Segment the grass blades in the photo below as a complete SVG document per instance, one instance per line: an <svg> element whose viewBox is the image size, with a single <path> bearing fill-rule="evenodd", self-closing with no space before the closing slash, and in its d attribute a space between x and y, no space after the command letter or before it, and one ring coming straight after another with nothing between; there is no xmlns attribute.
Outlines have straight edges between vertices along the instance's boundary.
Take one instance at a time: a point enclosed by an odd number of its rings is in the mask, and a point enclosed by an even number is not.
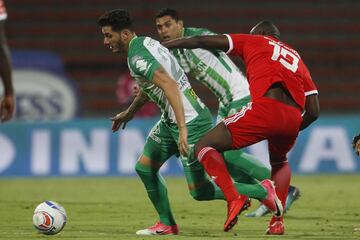
<svg viewBox="0 0 360 240"><path fill-rule="evenodd" d="M129 239L147 239L160 237L143 237L135 235L135 231L151 225L157 220L157 216L147 196L140 179L136 178L97 178L40 178L36 179L26 178L0 178L0 239L84 239L88 240ZM299 187L302 195L285 216L285 236L265 236L265 232L270 216L259 218L247 218L240 216L238 224L228 234L222 231L226 213L226 203L220 200L214 201L199 202L192 199L188 193L185 178L166 178L171 203L174 214L180 227L180 236L161 236L161 239L270 239L278 238L285 239L360 239L360 175L321 175L317 176L294 176L291 183ZM65 207L68 215L68 221L63 231L55 236L47 236L38 234L32 225L32 214L35 207L44 200L57 201ZM254 210L258 206L257 201L253 199L253 206L250 211Z"/></svg>

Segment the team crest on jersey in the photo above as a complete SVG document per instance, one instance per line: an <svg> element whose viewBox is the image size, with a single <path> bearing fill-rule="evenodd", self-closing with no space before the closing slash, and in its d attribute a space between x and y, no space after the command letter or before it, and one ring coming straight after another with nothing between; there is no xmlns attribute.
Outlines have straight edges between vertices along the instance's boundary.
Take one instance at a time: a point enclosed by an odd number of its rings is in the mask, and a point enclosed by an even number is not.
<svg viewBox="0 0 360 240"><path fill-rule="evenodd" d="M135 65L138 70L142 72L143 70L144 72L147 68L147 62L145 60L141 59L142 60L138 60L136 63L136 65Z"/></svg>
<svg viewBox="0 0 360 240"><path fill-rule="evenodd" d="M139 61L144 60L142 56L140 56L136 55L132 57L131 60L132 65L135 65L136 67L136 62Z"/></svg>
<svg viewBox="0 0 360 240"><path fill-rule="evenodd" d="M134 56L131 61L132 61L132 62L136 69L137 69L141 72L145 72L145 75L146 73L152 64L151 63L149 64L145 59L140 56Z"/></svg>

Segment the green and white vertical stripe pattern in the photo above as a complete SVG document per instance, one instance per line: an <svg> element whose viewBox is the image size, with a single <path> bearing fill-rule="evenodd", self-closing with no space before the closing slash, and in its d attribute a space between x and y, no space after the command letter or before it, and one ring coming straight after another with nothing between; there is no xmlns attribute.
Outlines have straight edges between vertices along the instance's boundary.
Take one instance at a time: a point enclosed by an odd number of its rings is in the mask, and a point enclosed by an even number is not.
<svg viewBox="0 0 360 240"><path fill-rule="evenodd" d="M250 95L248 82L245 77L238 68L223 51L211 51L203 49L173 49L172 52L186 73L190 73L195 78L210 89L224 106L229 106L230 102L241 99ZM183 32L183 36L208 35L212 35L213 33L206 29L196 28L184 28Z"/></svg>
<svg viewBox="0 0 360 240"><path fill-rule="evenodd" d="M143 92L146 93L149 98L158 105L162 112L162 119L171 123L176 123L175 114L168 101L163 91L152 82L154 72L161 66L178 84L183 101L185 116L185 121L189 122L199 115L205 106L193 91L186 75L174 56L170 53L168 49L164 47L157 41L149 37L136 37L129 43L128 60L128 64L131 74Z"/></svg>

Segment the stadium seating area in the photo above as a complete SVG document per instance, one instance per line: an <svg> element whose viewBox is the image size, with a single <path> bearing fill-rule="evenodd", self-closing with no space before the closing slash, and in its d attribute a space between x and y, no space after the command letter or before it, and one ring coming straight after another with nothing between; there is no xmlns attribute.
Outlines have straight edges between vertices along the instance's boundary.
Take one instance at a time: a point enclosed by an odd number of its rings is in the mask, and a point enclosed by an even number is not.
<svg viewBox="0 0 360 240"><path fill-rule="evenodd" d="M101 33L97 25L97 19L104 11L116 8L128 9L135 21L135 27L138 35L148 35L157 38L153 17L160 8L169 7L176 9L181 13L187 26L205 27L217 32L248 32L253 25L263 19L271 20L279 26L283 40L298 49L309 69L320 90L322 111L328 113L351 113L360 111L360 99L359 95L360 85L360 69L358 65L360 61L360 1L354 0L313 1L309 0L297 1L277 0L273 1L261 0L242 1L232 0L222 1L208 0L205 7L203 1L127 0L74 0L70 1L26 0L5 0L9 16L7 24L7 34L11 48L18 49L33 49L54 51L62 57L68 74L78 85L80 92L80 104L84 116L90 117L97 116L107 116L117 111L118 105L115 95L117 77L127 70L126 59L112 53L103 46ZM217 105L213 96L203 100L215 110ZM200 96L208 91L195 84Z"/></svg>

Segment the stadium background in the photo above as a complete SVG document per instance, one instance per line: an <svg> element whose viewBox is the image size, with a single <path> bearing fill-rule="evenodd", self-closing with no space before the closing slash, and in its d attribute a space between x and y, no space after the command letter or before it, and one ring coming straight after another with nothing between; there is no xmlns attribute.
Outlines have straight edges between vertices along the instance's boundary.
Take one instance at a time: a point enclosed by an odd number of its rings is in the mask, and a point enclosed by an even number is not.
<svg viewBox="0 0 360 240"><path fill-rule="evenodd" d="M319 88L320 93L321 115L318 121L301 133L294 150L289 154L293 174L292 183L301 189L301 197L286 215L286 235L281 239L360 239L360 233L360 173L360 158L355 155L351 147L351 137L360 132L359 62L360 58L360 0L304 0L300 1L282 0L165 1L111 0L5 0L8 13L6 30L14 67L14 82L17 96L17 112L14 120L0 125L0 239L38 239L42 237L34 229L31 223L33 211L38 204L45 200L59 201L66 209L68 214L68 224L55 239L141 239L134 232L153 223L157 217L140 180L135 176L134 165L149 130L158 117L151 106L119 133L112 133L109 118L125 107L129 97L128 86L126 59L112 53L103 46L101 33L96 23L99 16L106 10L117 8L129 9L139 35L149 35L157 39L153 17L160 8L169 7L177 9L181 14L187 26L205 27L217 32L248 32L255 23L263 19L269 19L278 25L282 33L282 39L295 47L301 54ZM250 219L241 216L240 222L232 232L221 232L226 209L224 201L198 202L190 197L183 176L182 171L176 159L172 159L162 170L166 178L172 207L181 231L179 235L163 239L268 239L264 234L269 217ZM217 104L214 97L196 82L191 82L199 94L215 114ZM261 143L247 150L267 163L266 143ZM235 58L237 64L242 68L242 63ZM257 204L254 200L253 211Z"/></svg>
<svg viewBox="0 0 360 240"><path fill-rule="evenodd" d="M118 81L126 78L127 68L125 57L113 54L103 46L102 36L97 25L97 19L104 11L116 8L128 9L133 18L137 35L148 35L158 39L154 23L154 16L160 8L169 7L179 10L187 26L208 28L218 33L235 32L248 32L254 24L263 19L271 20L279 26L283 40L296 48L309 68L320 92L321 114L319 121L301 135L291 158L293 171L306 173L323 172L360 172L359 159L352 153L350 142L353 135L360 131L359 63L360 59L360 2L355 0L311 1L262 0L244 1L229 0L225 1L172 1L106 0L102 1L90 0L57 1L37 0L12 0L5 2L9 16L6 25L7 36L13 55L15 88L17 92L17 111L15 121L0 125L0 139L3 151L0 167L0 176L95 175L133 175L132 165L141 150L141 146L151 126L157 118L151 110L148 118L137 118L125 131L118 134L111 134L109 118L124 108L130 99L118 99L129 93L120 93L123 86ZM193 81L193 86L204 101L216 114L217 102L208 90ZM250 151L267 162L266 145L262 145ZM182 174L176 163L170 163L169 174ZM242 63L236 58L236 63L242 68Z"/></svg>
<svg viewBox="0 0 360 240"><path fill-rule="evenodd" d="M321 92L321 113L360 112L360 99L357 94L360 87L358 62L360 62L360 2L355 0L347 0L317 1L309 0L301 1L289 1L285 0L269 1L264 0L244 1L231 0L221 1L210 0L205 3L201 1L173 1L105 0L101 1L91 0L56 1L38 0L12 0L6 2L9 15L7 26L8 39L12 49L24 49L53 51L59 55L63 62L67 74L79 88L80 98L80 107L83 117L102 117L111 115L119 109L114 93L116 77L127 68L125 58L112 54L102 45L102 37L96 23L97 19L104 11L115 8L124 8L129 10L134 20L135 28L139 35L148 35L158 39L153 17L162 7L169 7L179 10L187 26L204 27L220 33L233 32L248 32L254 24L263 19L273 20L280 28L283 40L298 49L308 67ZM216 109L216 100L203 99L209 101L212 109Z"/></svg>

